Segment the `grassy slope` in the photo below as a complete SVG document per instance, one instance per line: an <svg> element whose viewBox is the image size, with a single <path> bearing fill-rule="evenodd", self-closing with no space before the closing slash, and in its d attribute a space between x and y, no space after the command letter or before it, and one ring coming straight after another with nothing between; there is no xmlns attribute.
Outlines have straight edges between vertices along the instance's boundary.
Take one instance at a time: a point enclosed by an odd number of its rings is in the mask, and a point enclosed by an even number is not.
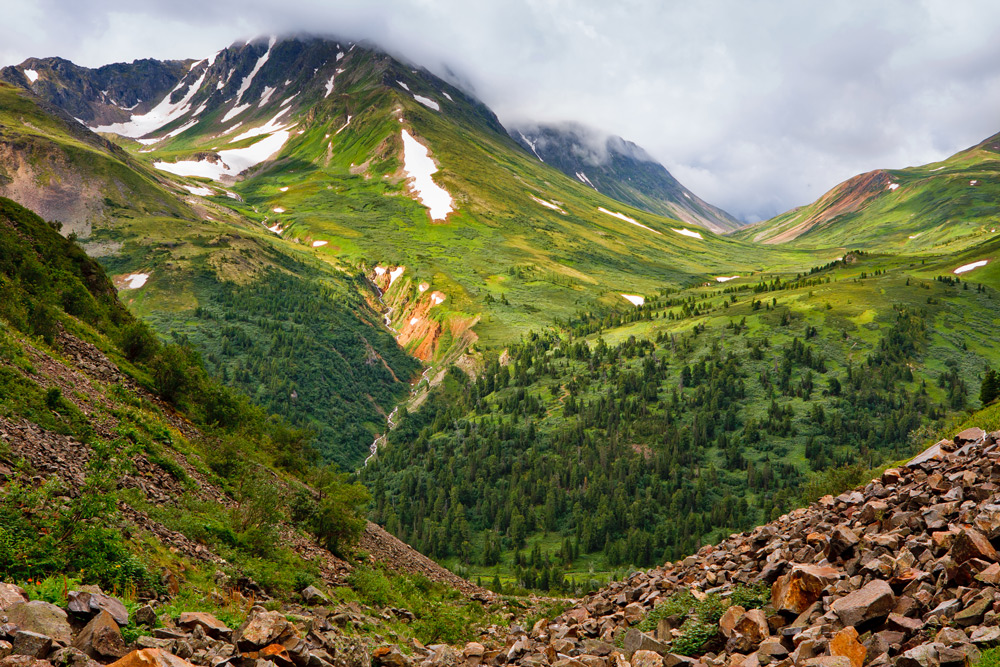
<svg viewBox="0 0 1000 667"><path fill-rule="evenodd" d="M990 237L1000 228L995 206L1000 196L998 141L993 137L943 161L922 166L863 175L838 186L815 202L736 232L732 237L766 243L784 242L790 247L806 248L837 247L863 248L897 253L954 252L970 247ZM853 199L864 203L859 209L832 215L829 209ZM781 235L804 223L809 227L794 239L781 241ZM870 177L871 188L862 188L862 181ZM888 183L897 183L899 188L888 190Z"/></svg>
<svg viewBox="0 0 1000 667"><path fill-rule="evenodd" d="M475 330L485 344L502 344L528 329L548 326L555 317L565 318L594 301L621 303L620 293L651 295L661 287L686 285L715 274L800 265L812 260L805 255L774 248L756 248L705 232L701 241L670 231L689 226L625 206L600 195L531 157L495 126L482 107L448 87L454 101L446 100L430 77L399 66L383 56L359 50L347 56L335 92L298 119L297 130L277 161L234 186L270 225L280 220L286 238L329 243L316 253L323 258L371 268L375 263L406 266L405 279L391 296L397 305L418 300L417 283L426 282L449 298L432 316L440 320L482 318ZM455 197L458 210L444 223L431 221L423 206L408 196L402 171L400 130L405 128L428 144L441 169L434 178ZM151 157L173 159L221 145L214 116L206 112L201 125L164 144ZM439 101L441 112L428 109L392 82L405 80L411 91ZM658 234L598 212L599 206L623 213L662 233ZM566 215L548 209L530 199L531 195L560 204ZM394 326L404 329L410 314L397 307ZM265 120L271 111L260 111L256 121ZM491 299L506 297L506 304L490 303Z"/></svg>
<svg viewBox="0 0 1000 667"><path fill-rule="evenodd" d="M992 333L1000 319L1000 279L989 267L972 271L965 283L951 285L934 279L958 264L995 251L995 240L962 256L943 255L918 257L869 256L808 276L814 283L760 294L738 288L757 284L757 278L687 290L670 297L693 300L707 311L675 319L664 318L670 311L680 316L681 308L651 306L652 318L608 327L587 338L592 347L599 338L612 347L636 340L657 340L655 356L669 364L668 380L658 387L659 400L668 403L684 367L708 356L715 345L738 361L747 396L737 403L738 428L727 436L757 469L787 465L799 473L773 488L748 488L746 468L729 468L721 446L696 447L698 463L684 474L695 481L709 466L718 470L719 482L698 516L707 523L701 538L706 542L744 526L727 523L712 525L708 518L727 494L750 501L751 523L769 520L772 508L786 508L810 480L814 467L804 453L809 437L827 445L827 464L844 465L863 461L871 467L884 460L897 460L923 441L927 433L962 415L962 405L978 405L979 378L986 366L1000 363ZM433 505L434 492L426 499L418 492L426 481L430 490L452 483L465 504L472 535L471 561L446 552L438 557L459 571L490 581L497 572L506 583L514 580L514 548L501 518L500 533L504 548L500 566L484 566L478 559L494 519L468 498L468 432L464 425L508 419L506 406L522 391L541 403L542 416L517 413L510 425L532 423L537 436L527 438L507 464L527 471L560 453L555 437L574 421L563 416L568 387L589 376L587 363L549 357L558 369L553 377L528 368L528 386L503 389L484 397L484 409L433 420L414 442L412 428L402 440L391 437L384 456L365 475L375 496L378 520L397 520L387 509L404 487L411 503ZM925 390L927 406L912 415L898 406L883 412L859 414L826 391L830 377L845 382L848 364L861 369L895 325L895 306L920 314L926 332L908 363L913 379L897 382L895 388L914 396ZM798 363L792 367L792 395L772 394L757 378L767 377L776 384L783 351L796 337L825 358L826 372L812 371L815 388L807 400L793 392L810 370ZM659 457L664 427L655 422L666 411L662 403L627 414L613 436L595 428L593 437L622 441ZM905 415L921 428L893 443L887 439L830 441L826 426L817 425L812 416L817 405L829 417L838 412L849 427L888 429ZM577 402L597 401L619 386L618 375L633 371L642 375L642 357L616 363L575 393ZM617 565L609 563L601 540L597 549L560 569L578 582L608 577ZM579 527L567 513L555 532L533 532L521 553L529 553L536 544L555 561L565 538L578 539ZM792 434L768 433L757 443L747 440L743 430L749 422L765 423L773 396L780 408L791 409ZM672 557L692 546L676 535L678 518L664 515L649 524L649 532L665 530L674 536L666 543ZM425 549L439 549L429 533L406 523L401 511L397 531ZM938 382L948 372L956 372L965 384L966 398L954 404L948 387ZM635 449L614 450L602 465L610 470L642 458ZM696 413L682 411L677 425L692 429ZM541 496L534 496L522 513L542 512ZM692 400L698 393L691 387L681 392L682 402ZM750 351L767 341L763 356L755 361ZM746 329L735 333L727 325L743 321ZM777 298L777 307L754 309L755 299L769 306ZM679 486L683 494L697 491L693 483ZM762 276L769 283L777 274ZM438 476L446 470L448 482Z"/></svg>
<svg viewBox="0 0 1000 667"><path fill-rule="evenodd" d="M120 278L133 273L149 273L149 281L140 289L122 291L123 301L165 336L178 335L194 344L209 363L210 369L255 398L261 404L316 432L324 455L350 469L360 462L393 405L407 393L409 379L417 373L419 365L401 351L364 298L358 279L335 262L319 262L302 246L278 239L247 217L253 210L226 196L224 188L214 197L196 198L114 145L46 111L22 91L0 84L0 121L3 125L3 149L35 167L36 178L79 176L94 187L90 198L100 203L85 247L98 251L109 272ZM276 283L293 293L315 295L310 302L283 298L271 289ZM304 335L309 341L295 348Z"/></svg>

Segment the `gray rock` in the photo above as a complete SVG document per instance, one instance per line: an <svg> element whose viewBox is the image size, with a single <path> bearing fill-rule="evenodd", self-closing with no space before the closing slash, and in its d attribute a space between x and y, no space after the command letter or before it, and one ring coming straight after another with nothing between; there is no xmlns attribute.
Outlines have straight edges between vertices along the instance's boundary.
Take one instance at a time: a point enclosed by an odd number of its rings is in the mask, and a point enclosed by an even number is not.
<svg viewBox="0 0 1000 667"><path fill-rule="evenodd" d="M8 622L15 624L21 629L50 637L54 641L65 646L69 645L72 640L72 631L67 619L67 613L60 608L44 601L33 601L25 603L16 603L7 609Z"/></svg>

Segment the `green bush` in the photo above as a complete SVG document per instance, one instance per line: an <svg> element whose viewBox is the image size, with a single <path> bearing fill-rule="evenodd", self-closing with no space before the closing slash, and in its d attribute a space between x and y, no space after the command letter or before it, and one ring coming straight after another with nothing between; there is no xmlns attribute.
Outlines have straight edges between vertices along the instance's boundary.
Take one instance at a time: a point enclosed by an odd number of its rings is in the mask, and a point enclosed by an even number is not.
<svg viewBox="0 0 1000 667"><path fill-rule="evenodd" d="M720 635L717 623L712 624L695 617L690 617L680 626L681 634L671 642L672 652L686 656L694 656L705 652L713 641L717 640Z"/></svg>
<svg viewBox="0 0 1000 667"><path fill-rule="evenodd" d="M1000 647L987 649L982 651L979 660L975 663L975 667L1000 667Z"/></svg>

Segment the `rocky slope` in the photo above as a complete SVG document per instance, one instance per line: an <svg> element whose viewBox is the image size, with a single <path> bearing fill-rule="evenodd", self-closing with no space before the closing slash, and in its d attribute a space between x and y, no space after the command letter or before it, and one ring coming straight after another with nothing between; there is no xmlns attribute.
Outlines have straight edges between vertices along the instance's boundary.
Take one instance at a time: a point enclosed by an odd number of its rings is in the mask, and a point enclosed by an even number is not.
<svg viewBox="0 0 1000 667"><path fill-rule="evenodd" d="M509 133L523 147L540 160L605 195L639 209L673 218L720 233L738 229L742 224L723 210L704 201L675 179L663 166L639 146L618 136L608 136L575 123L556 125L537 125L512 128Z"/></svg>
<svg viewBox="0 0 1000 667"><path fill-rule="evenodd" d="M1000 541L1000 505L995 504L1000 474L1000 435L972 428L935 445L902 467L889 469L862 488L832 496L714 546L706 546L688 558L614 583L561 615L510 635L502 646L469 645L465 652L475 664L557 665L561 667L673 667L680 664L739 667L810 665L821 667L856 667L891 664L906 667L960 666L975 663L983 649L1000 645L1000 604L996 587L1000 580L1000 562L994 543ZM753 583L770 588L769 601L757 610L730 605L726 598ZM677 601L689 592L693 613ZM676 654L684 647L691 657Z"/></svg>

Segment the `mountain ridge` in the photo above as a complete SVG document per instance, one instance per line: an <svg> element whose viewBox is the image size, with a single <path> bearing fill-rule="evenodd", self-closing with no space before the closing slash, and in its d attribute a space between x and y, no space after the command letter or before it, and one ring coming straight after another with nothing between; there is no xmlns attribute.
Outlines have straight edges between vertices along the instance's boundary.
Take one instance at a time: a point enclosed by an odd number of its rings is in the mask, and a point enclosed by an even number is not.
<svg viewBox="0 0 1000 667"><path fill-rule="evenodd" d="M509 133L519 144L543 162L550 164L567 175L619 201L649 212L667 216L706 228L717 233L728 233L743 225L723 210L705 202L681 184L658 162L643 149L635 144L615 135L606 135L577 123L556 124L521 124L510 128Z"/></svg>

